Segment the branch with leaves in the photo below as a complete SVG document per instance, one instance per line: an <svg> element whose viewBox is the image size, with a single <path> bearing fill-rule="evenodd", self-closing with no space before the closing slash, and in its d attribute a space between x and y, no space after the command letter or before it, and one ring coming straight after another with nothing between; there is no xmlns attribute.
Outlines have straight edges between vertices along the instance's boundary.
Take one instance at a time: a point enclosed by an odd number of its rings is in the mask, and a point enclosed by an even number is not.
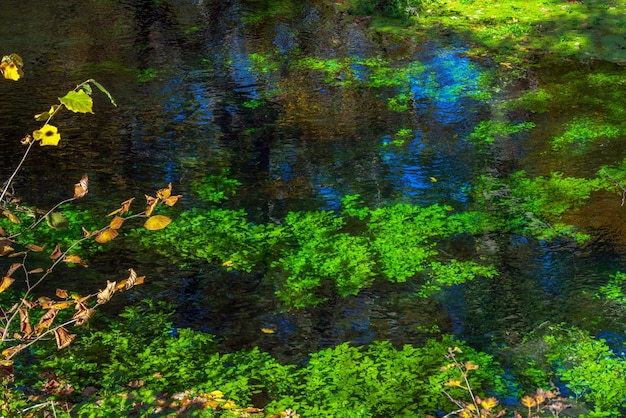
<svg viewBox="0 0 626 418"><path fill-rule="evenodd" d="M36 342L54 337L58 350L71 344L76 336L68 331L69 325L80 326L88 322L98 307L106 303L117 293L125 291L144 282L145 276L139 276L131 267L127 279L108 281L105 288L94 293L82 295L63 289L56 290L54 299L42 296L35 299L33 292L62 262L87 267L87 263L71 252L82 242L92 239L101 244L111 241L119 235L118 231L127 220L134 218L145 218L144 227L149 230L163 229L171 222L170 218L156 212L163 205L172 207L183 195L173 195L171 182L166 188L158 189L154 196L146 195L146 205L144 210L134 214L129 211L134 198L122 202L120 208L107 215L114 218L105 226L95 231L89 231L82 225L83 236L63 250L58 243L49 253L50 264L47 269L29 267L29 256L33 253L45 252L47 247L31 243L23 246L23 251L16 251L14 247L20 245L18 238L24 231L38 228L45 219L51 228L68 221L57 210L59 206L87 196L89 190L89 180L86 174L74 185L73 196L63 200L47 211L36 210L35 221L20 232L8 234L0 227L0 257L21 257L21 262L13 262L0 281L0 293L8 291L20 275L26 291L10 307L0 306L0 342L3 349L0 353L0 377L10 377L12 373L13 357ZM52 105L48 111L35 115L35 119L44 123L40 128L22 138L21 143L27 147L17 166L4 184L0 193L0 213L14 224L22 224L14 212L24 210L14 193L12 184L35 143L45 146L57 146L62 138L58 128L51 124L52 119L64 109L77 113L93 113L92 85L106 95L112 104L116 106L115 100L105 88L93 79L89 79L77 86L59 99L59 104ZM16 81L23 77L23 62L16 53L2 58L0 72L6 78ZM72 307L76 311L70 318L59 313ZM35 324L32 318L38 318Z"/></svg>

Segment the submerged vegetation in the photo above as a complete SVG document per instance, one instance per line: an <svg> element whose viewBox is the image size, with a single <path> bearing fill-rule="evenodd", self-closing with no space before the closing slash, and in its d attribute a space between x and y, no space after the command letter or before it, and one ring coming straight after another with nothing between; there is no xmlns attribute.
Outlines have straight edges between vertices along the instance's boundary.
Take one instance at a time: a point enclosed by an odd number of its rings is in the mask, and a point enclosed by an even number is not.
<svg viewBox="0 0 626 418"><path fill-rule="evenodd" d="M355 177L377 178L379 172L398 170L401 184L395 191L387 178L378 181L376 199L339 185L332 190L333 208L286 209L255 216L239 200L245 182L223 165L193 176L184 208L169 209L183 196L173 194L172 183L149 196L138 211L131 198L117 205L102 227L102 216L69 205L88 193L88 176L76 183L73 196L47 211L22 203L13 187L21 162L2 187L0 228L2 257L17 257L0 284L2 348L0 406L3 415L57 416L356 417L458 416L463 417L557 417L567 413L588 417L619 416L626 409L624 335L613 341L596 335L598 318L588 318L591 328L543 321L501 341L494 338L479 350L434 326L421 340L399 346L388 341L346 342L300 354L301 362L278 359L256 347L223 350L221 337L178 325L174 319L178 306L149 299L134 303L110 320L95 311L114 295L144 282L132 268L128 280L107 281L106 289L84 295L57 288L54 300L35 293L35 288L64 262L81 269L132 221L143 220L126 235L134 254L159 256L182 268L199 265L208 271L255 277L278 311L298 315L371 292L382 283L409 288L407 297L445 304L445 295L478 282L498 292L507 248L514 240L583 250L595 237L591 224L577 222L598 196L624 205L626 193L626 160L610 156L576 177L567 165L625 138L623 72L625 56L623 1L511 1L500 3L481 0L357 0L329 5L342 26L372 26L365 32L382 45L380 55L362 53L357 42L344 49L340 37L326 39L328 48L308 52L286 33L273 39L272 47L248 53L236 73L268 79L266 88L226 107L231 129L261 149L265 111L279 109L276 125L291 129L298 120L329 135L324 140L372 141L371 153L354 162ZM49 123L62 110L92 114L92 86L116 104L108 90L92 79L78 86L36 119L44 124L23 140L27 156L33 144L58 146L64 131ZM267 173L276 177L267 201L282 204L309 189L323 189L324 176L302 181L269 157ZM304 10L291 2L253 1L240 21L251 27L296 16ZM626 274L615 272L592 297L623 323ZM425 172L402 160L409 153L423 153L426 159L473 158L471 170ZM21 80L23 60L13 53L2 60L0 71L7 80ZM387 117L395 121L368 137L360 125L362 108L374 119ZM418 54L413 46L436 34L446 40L435 54ZM318 114L344 114L353 121L330 132ZM262 328L260 332L288 346L283 329ZM150 84L164 72L145 68L137 81ZM238 132L237 110L256 122ZM474 118L455 120L454 108L471 109ZM552 64L558 75L542 78L541 67ZM48 255L48 265L36 258L36 252ZM524 169L521 160L540 161ZM438 154L439 145L455 150ZM557 115L556 127L546 122ZM77 325L72 335L65 327ZM20 273L24 286L15 284Z"/></svg>

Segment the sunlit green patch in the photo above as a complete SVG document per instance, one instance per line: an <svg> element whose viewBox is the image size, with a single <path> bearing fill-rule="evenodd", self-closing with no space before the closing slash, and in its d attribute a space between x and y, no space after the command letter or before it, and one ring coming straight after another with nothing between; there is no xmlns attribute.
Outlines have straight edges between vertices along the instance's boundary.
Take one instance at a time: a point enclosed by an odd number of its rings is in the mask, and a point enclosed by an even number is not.
<svg viewBox="0 0 626 418"><path fill-rule="evenodd" d="M551 142L551 146L553 150L559 150L564 148L568 148L573 152L582 152L586 150L589 145L600 139L614 139L624 134L624 127L622 127L600 121L587 116L584 116L576 118L567 124L566 130L560 135L554 138Z"/></svg>
<svg viewBox="0 0 626 418"><path fill-rule="evenodd" d="M475 127L473 131L468 137L470 141L478 143L493 143L497 137L507 137L520 132L528 131L535 127L535 124L531 122L524 122L516 123L504 120L489 120L485 121L482 121Z"/></svg>

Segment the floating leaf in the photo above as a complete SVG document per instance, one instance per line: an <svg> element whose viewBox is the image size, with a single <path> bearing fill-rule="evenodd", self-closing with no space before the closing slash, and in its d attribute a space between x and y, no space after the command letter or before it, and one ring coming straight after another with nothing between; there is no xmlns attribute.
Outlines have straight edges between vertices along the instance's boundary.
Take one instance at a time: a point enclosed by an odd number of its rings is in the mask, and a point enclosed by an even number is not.
<svg viewBox="0 0 626 418"><path fill-rule="evenodd" d="M110 228L116 230L120 228L123 224L125 220L126 219L118 216L115 216L112 220L109 225Z"/></svg>
<svg viewBox="0 0 626 418"><path fill-rule="evenodd" d="M58 349L62 349L68 346L72 343L76 336L76 334L70 334L64 327L60 327L54 330L55 336L56 341Z"/></svg>
<svg viewBox="0 0 626 418"><path fill-rule="evenodd" d="M53 146L57 146L61 138L60 134L58 132L58 128L54 126L49 124L44 124L42 128L33 132L33 138L38 141L40 141L40 145L43 146L49 145Z"/></svg>
<svg viewBox="0 0 626 418"><path fill-rule="evenodd" d="M0 293L5 291L6 289L10 287L10 285L16 280L8 276L7 278L5 275L0 283Z"/></svg>
<svg viewBox="0 0 626 418"><path fill-rule="evenodd" d="M45 219L48 225L49 226L54 229L65 229L69 226L69 222L67 218L63 214L59 212L53 212L46 214Z"/></svg>
<svg viewBox="0 0 626 418"><path fill-rule="evenodd" d="M103 290L99 292L97 296L97 300L99 304L103 304L109 301L113 295L116 291L116 282L114 281L108 281L107 279L107 287Z"/></svg>
<svg viewBox="0 0 626 418"><path fill-rule="evenodd" d="M117 237L119 235L117 231L117 230L108 228L100 232L96 235L95 240L99 243L105 243L110 241Z"/></svg>
<svg viewBox="0 0 626 418"><path fill-rule="evenodd" d="M74 198L81 198L85 196L88 192L88 178L87 174L84 174L79 182L74 185Z"/></svg>
<svg viewBox="0 0 626 418"><path fill-rule="evenodd" d="M91 97L83 90L75 91L73 90L68 92L65 96L58 99L69 110L76 113L93 113L92 109L93 105L93 101Z"/></svg>
<svg viewBox="0 0 626 418"><path fill-rule="evenodd" d="M261 328L261 331L266 334L274 334L275 332L275 330L268 328Z"/></svg>
<svg viewBox="0 0 626 418"><path fill-rule="evenodd" d="M144 224L144 227L149 230L158 230L162 229L166 227L170 224L172 218L162 215L155 215L148 218Z"/></svg>

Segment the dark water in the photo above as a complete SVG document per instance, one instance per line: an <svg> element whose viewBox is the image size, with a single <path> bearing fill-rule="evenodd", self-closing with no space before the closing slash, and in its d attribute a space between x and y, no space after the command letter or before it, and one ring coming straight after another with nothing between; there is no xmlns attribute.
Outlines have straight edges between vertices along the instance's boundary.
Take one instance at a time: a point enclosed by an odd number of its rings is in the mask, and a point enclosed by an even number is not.
<svg viewBox="0 0 626 418"><path fill-rule="evenodd" d="M538 127L530 134L501 139L493 156L485 156L466 138L476 124L494 113L490 105L475 98L490 67L467 59L463 44L445 43L418 44L374 33L364 24L320 1L287 3L274 18L250 9L245 2L161 1L51 1L46 3L8 0L2 3L0 36L3 53L17 52L24 58L26 77L18 83L1 82L0 143L1 177L9 176L20 150L19 138L38 127L32 116L48 109L59 96L89 77L105 85L117 100L117 109L96 94L95 115L64 114L56 122L64 136L61 147L37 147L15 183L25 200L43 206L59 201L85 171L91 176L90 200L81 204L106 214L128 197L146 194L172 182L176 193L184 194L183 209L198 203L190 184L204 176L227 173L243 183L232 204L245 208L253 221L266 222L283 217L288 211L303 209L336 209L343 195L360 193L370 207L399 201L420 204L445 203L462 210L469 200L467 190L484 170L524 169L536 176L555 170L582 176L592 175L596 166L613 161L623 150L617 141L596 154L580 157L544 158L545 138L558 129L561 114L535 115ZM281 357L300 358L307 352L347 340L360 344L381 338L399 343L419 343L435 328L454 333L484 347L493 340L514 339L544 321L565 321L585 326L596 320L601 305L583 292L593 292L623 265L621 229L624 214L615 195L590 203L590 208L576 221L597 233L589 246L548 245L509 236L493 237L488 257L502 272L497 279L476 281L444 293L436 300L419 299L410 284L377 284L355 297L333 300L319 309L307 309L294 313L278 313L270 295L273 290L259 278L226 272L205 264L182 269L156 257L135 254L128 247L111 259L98 260L80 281L92 281L96 290L106 274L124 272L130 265L150 276L150 283L128 296L131 300L146 297L169 300L179 304L178 325L198 328L224 337L224 347L235 349L257 345ZM383 58L410 74L406 85L375 88L346 88L347 82L372 79L374 70L362 61ZM351 61L350 66L331 75L290 65L304 56ZM536 75L542 84L558 78L565 68L543 68ZM531 87L523 81L499 87L503 97ZM400 92L406 93L405 111L390 110L389 101ZM261 327L276 330L275 334L262 334ZM273 57L272 66L263 64L265 56Z"/></svg>

